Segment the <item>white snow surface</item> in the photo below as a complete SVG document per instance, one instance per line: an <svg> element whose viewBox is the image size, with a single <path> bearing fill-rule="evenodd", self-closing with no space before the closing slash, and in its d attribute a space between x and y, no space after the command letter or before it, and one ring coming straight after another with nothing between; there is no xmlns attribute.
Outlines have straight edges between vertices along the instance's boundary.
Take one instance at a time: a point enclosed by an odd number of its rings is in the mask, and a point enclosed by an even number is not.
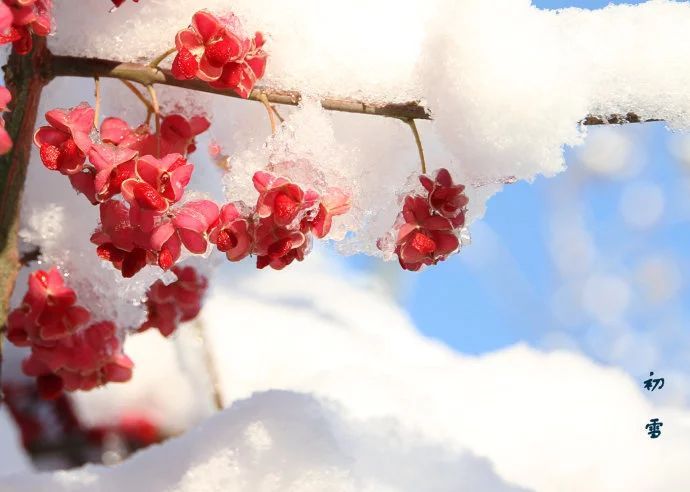
<svg viewBox="0 0 690 492"><path fill-rule="evenodd" d="M236 490L505 490L505 483L537 491L685 490L690 487L685 458L690 452L690 409L661 405L644 397L640 384L619 369L598 365L579 354L562 351L543 352L520 345L477 357L462 355L419 334L403 311L376 282L324 268L333 261L316 254L313 263L301 264L278 279L264 271L246 277L237 269L223 268L226 285L217 285L203 315L224 400L229 409L187 436L141 453L112 470L95 467L37 477L24 475L0 482L0 490L110 490L119 486L135 489L144 476L151 492L178 490L225 490L218 483L237 485ZM112 387L78 397L79 411L105 423L114 416L107 406L147 411L152 404L141 385ZM159 357L169 340L132 336L127 343L140 346L138 362L153 365L164 374L180 374L173 358ZM173 404L207 409L208 398L180 391ZM664 424L662 438L650 440L643 426L657 416ZM148 390L161 395L160 380L148 379ZM161 423L169 428L176 417L163 413ZM172 391L183 382L176 377L168 383ZM461 317L452 322L461 330Z"/></svg>
<svg viewBox="0 0 690 492"><path fill-rule="evenodd" d="M2 460L0 460L0 477L11 474L31 472L32 467L30 459L22 446L19 432L9 412L7 406L3 405L0 409L0 443L2 443Z"/></svg>
<svg viewBox="0 0 690 492"><path fill-rule="evenodd" d="M320 402L309 396L292 392L272 391L258 394L207 420L202 425L185 435L139 453L123 464L114 467L88 466L76 471L8 477L0 482L2 492L113 491L151 492L155 491L178 492L246 491L307 492L328 491L341 492L392 492L398 490L427 490L444 491L473 490L510 491L525 490L506 484L496 476L487 461L465 453L458 453L429 443L422 438L403 432L394 421L367 422L347 419L337 407Z"/></svg>
<svg viewBox="0 0 690 492"><path fill-rule="evenodd" d="M200 2L157 0L126 4L111 15L101 0L80 2L56 1L57 34L49 41L53 52L131 61L146 61L171 46L177 29L187 26L194 11L204 7L218 13L235 11L249 31L260 30L269 34L269 60L264 85L301 91L305 96L334 96L381 101L420 101L432 111L433 121L419 123L431 170L446 166L459 181L470 185L470 220L483 216L486 200L509 178L532 180L539 175L551 176L564 169L563 146L580 144L587 132L577 123L587 115L635 112L643 118L662 118L675 128L690 127L690 29L690 3L667 0L651 0L638 6L620 5L597 10L568 9L555 11L537 9L527 0L352 0L346 3L306 0L278 3L271 0L207 0ZM343 252L377 254L375 242L392 224L399 209L398 195L410 189L410 176L419 173L419 164L410 129L399 121L366 116L333 114L319 116L309 107L307 117L294 117L276 140L263 147L269 132L263 108L257 104L206 95L171 99L178 106L204 108L215 124L211 131L226 153L237 158L228 178L228 198L255 199L248 172L287 157L309 158L329 182L347 181L356 205L349 216L340 220L334 238L350 233L340 247ZM297 142L284 143L295 130ZM308 175L300 183L314 185ZM123 91L125 101L137 102ZM287 116L294 110L280 107Z"/></svg>

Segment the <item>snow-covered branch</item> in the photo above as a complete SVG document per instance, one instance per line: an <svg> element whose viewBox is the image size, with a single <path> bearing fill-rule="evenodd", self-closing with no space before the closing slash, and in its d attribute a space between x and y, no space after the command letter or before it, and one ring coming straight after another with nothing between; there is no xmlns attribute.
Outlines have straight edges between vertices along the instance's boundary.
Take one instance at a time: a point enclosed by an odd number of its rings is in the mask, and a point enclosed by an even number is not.
<svg viewBox="0 0 690 492"><path fill-rule="evenodd" d="M102 59L49 55L42 70L47 79L61 76L114 78L145 85L160 84L237 98L241 97L230 89L217 89L198 79L180 80L173 77L168 69L152 68L147 64L126 63ZM433 118L431 110L415 101L399 103L374 102L341 97L323 97L320 103L325 110L390 117L405 120L429 120ZM247 98L259 102L264 94L270 103L297 106L303 98L299 91L257 86ZM590 126L594 125L635 123L660 120L656 119L643 120L632 111L625 114L601 115L588 115L582 120L582 124Z"/></svg>

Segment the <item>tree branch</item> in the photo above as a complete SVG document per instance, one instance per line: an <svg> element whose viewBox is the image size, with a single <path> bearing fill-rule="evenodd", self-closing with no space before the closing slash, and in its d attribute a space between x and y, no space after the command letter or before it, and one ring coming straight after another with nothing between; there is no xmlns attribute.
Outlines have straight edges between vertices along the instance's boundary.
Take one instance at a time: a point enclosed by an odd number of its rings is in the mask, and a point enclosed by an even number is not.
<svg viewBox="0 0 690 492"><path fill-rule="evenodd" d="M12 151L0 158L0 327L4 328L9 310L9 302L17 275L21 266L17 237L19 225L19 208L32 146L32 139L40 97L45 81L42 77L40 69L47 53L45 38L34 37L34 47L31 54L22 56L12 53L5 68L5 82L12 95L10 110L5 116L5 127L13 143Z"/></svg>
<svg viewBox="0 0 690 492"><path fill-rule="evenodd" d="M236 98L241 98L231 90L216 89L199 80L176 80L168 70L155 69L143 64L123 63L107 60L51 55L44 66L44 75L48 78L64 76L87 77L92 78L96 76L126 80L140 83L144 85L159 84L178 87ZM342 98L332 98L328 97L321 100L322 106L327 110L383 116L406 119L432 119L427 109L415 102L403 103L373 103ZM261 102L261 94L265 94L270 103L297 106L303 98L299 92L257 86L252 92L248 99Z"/></svg>
<svg viewBox="0 0 690 492"><path fill-rule="evenodd" d="M102 59L49 55L43 68L45 79L62 76L87 77L91 78L97 76L117 79L140 83L144 85L159 84L178 87L236 98L241 98L231 90L213 88L201 80L178 80L171 75L170 71L152 67L144 64L128 63ZM326 97L320 100L324 109L334 111L391 117L406 120L432 120L431 112L417 101L401 103L368 102L346 98ZM297 106L303 97L296 91L257 86L247 99L260 102L263 93L270 103ZM661 121L657 119L641 119L636 113L628 112L627 114L599 115L588 115L580 123L589 126L598 125L635 123Z"/></svg>

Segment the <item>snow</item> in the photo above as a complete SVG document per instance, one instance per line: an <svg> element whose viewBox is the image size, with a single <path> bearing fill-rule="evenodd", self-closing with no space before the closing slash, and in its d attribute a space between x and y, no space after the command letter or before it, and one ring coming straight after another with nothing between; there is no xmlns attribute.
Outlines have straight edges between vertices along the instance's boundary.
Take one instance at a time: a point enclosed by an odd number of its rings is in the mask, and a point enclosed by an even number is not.
<svg viewBox="0 0 690 492"><path fill-rule="evenodd" d="M19 433L12 419L6 406L0 407L0 441L2 444L2 460L0 460L0 477L7 475L19 473L29 473L32 469L31 461L22 447Z"/></svg>
<svg viewBox="0 0 690 492"><path fill-rule="evenodd" d="M91 481L123 487L138 478L142 467L153 481L147 490L217 490L219 482L248 484L242 490L262 490L251 477L271 475L287 491L291 480L303 480L293 490L366 489L357 479L377 490L464 490L456 485L481 479L494 481L468 490L502 490L496 480L532 490L561 491L566 483L572 491L644 490L685 490L690 486L684 460L690 451L690 410L661 404L655 398L645 399L639 382L618 369L596 364L579 354L560 351L543 352L519 345L477 357L461 355L417 332L404 312L376 281L324 268L333 261L316 253L314 260L278 277L259 272L250 276L224 268L210 300L203 316L228 410L181 438L137 455L109 472L91 466L76 472L0 481L0 490L42 490L65 479L86 488ZM148 391L161 394L160 380L145 377L136 384L105 388L101 393L77 398L81 411L105 422L113 416L106 408L109 402L137 411L150 409L152 401L142 397ZM179 360L162 355L169 341L152 336L140 345L148 363L163 373L175 375L171 390L185 384ZM180 391L169 405L206 408L209 396ZM654 416L665 422L663 438L651 442L643 427ZM405 474L403 483L392 482L387 470ZM319 425L320 418L332 422L335 414L341 422L333 427ZM418 477L435 477L439 483L418 482ZM334 459L339 473L325 472ZM415 459L398 462L398 451ZM324 480L305 484L306 475ZM185 461L178 461L179 448L185 449ZM437 464L450 462L453 473ZM470 472L460 463L475 462ZM434 473L428 471L431 462L439 466ZM78 486L54 490L81 490ZM164 414L164 422L177 418ZM294 468L298 476L287 473Z"/></svg>
<svg viewBox="0 0 690 492"><path fill-rule="evenodd" d="M527 0L409 0L402 5L392 0L354 0L338 7L316 0L300 0L283 6L269 0L207 0L203 6L219 14L232 8L250 30L259 29L270 34L267 86L298 90L307 96L334 96L391 101L419 100L431 109L434 121L419 123L429 157L429 170L447 166L458 179L470 185L470 222L484 215L486 202L508 178L532 180L539 175L552 176L564 169L563 148L581 144L587 132L577 124L588 114L636 113L643 118L664 118L674 129L690 127L690 72L686 69L690 42L690 4L668 0L653 0L637 6L619 5L597 10L568 9L555 11L537 9ZM399 209L398 196L408 190L411 175L419 173L419 165L410 130L401 122L355 115L316 116L310 104L290 124L302 128L299 147L316 157L328 148L330 157L312 162L329 178L350 180L356 206L333 237L344 240L341 252L377 254L375 242L391 225ZM56 2L57 35L49 41L54 52L135 61L146 61L171 46L175 31L187 25L198 3L172 0L151 0L137 4L130 2L110 15L101 2L89 2L76 9L66 0ZM225 178L239 186L228 188L241 199L249 195L250 177L245 174L280 156L275 146L285 144L285 130L271 142L265 115L258 105L203 95L195 102L214 118L213 134L228 155L247 157ZM280 107L288 115L294 110Z"/></svg>
<svg viewBox="0 0 690 492"><path fill-rule="evenodd" d="M138 453L123 464L112 467L88 466L76 471L14 476L0 481L3 492L70 492L98 490L104 492L121 490L187 492L231 490L297 492L321 491L348 492L360 491L381 492L429 490L454 492L466 487L470 490L507 491L524 490L508 485L495 475L487 461L467 453L457 452L432 444L413 434L404 432L395 422L352 420L337 406L319 402L310 396L292 392L271 391L254 395L206 421L199 427L181 437Z"/></svg>

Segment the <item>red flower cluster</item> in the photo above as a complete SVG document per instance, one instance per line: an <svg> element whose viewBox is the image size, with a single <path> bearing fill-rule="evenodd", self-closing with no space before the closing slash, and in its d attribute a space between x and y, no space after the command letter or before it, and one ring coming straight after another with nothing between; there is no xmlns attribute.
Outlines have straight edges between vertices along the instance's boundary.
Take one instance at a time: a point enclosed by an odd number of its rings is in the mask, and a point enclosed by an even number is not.
<svg viewBox="0 0 690 492"><path fill-rule="evenodd" d="M231 89L245 99L249 96L257 80L263 76L265 71L267 56L263 49L265 40L263 34L258 32L252 37L245 35L239 20L233 14L219 18L207 11L203 10L194 14L190 27L178 32L175 40L177 53L172 66L172 76L182 80L196 78L207 82L213 87L223 89Z"/></svg>
<svg viewBox="0 0 690 492"><path fill-rule="evenodd" d="M138 328L139 333L152 328L157 328L163 336L168 337L177 329L179 323L189 321L196 318L201 309L201 302L207 288L207 279L201 275L192 267L176 267L171 270L177 275L178 279L168 285L159 280L148 289L146 306L148 311L147 320Z"/></svg>
<svg viewBox="0 0 690 492"><path fill-rule="evenodd" d="M0 4L0 44L12 43L17 54L26 54L30 52L32 47L32 34L39 36L47 36L51 30L51 22L52 0L3 0Z"/></svg>
<svg viewBox="0 0 690 492"><path fill-rule="evenodd" d="M56 109L45 114L49 125L38 129L33 138L45 167L68 176L73 187L100 208L100 225L91 238L101 258L112 263L128 279L147 265L156 264L166 271L179 261L184 248L193 254L205 254L209 243L214 244L232 261L238 261L251 254L257 255L257 267L281 269L296 260L302 261L310 248L312 235L322 239L330 232L333 217L347 212L350 207L350 195L337 188L329 188L322 194L301 187L285 178L266 172L255 172L253 183L260 195L253 209L239 202L226 204L221 208L210 200L181 201L195 167L184 157L196 148L195 137L209 127L209 121L202 117L185 118L179 115L170 115L163 119L159 135L152 135L146 124L134 129L119 118L105 118L96 137L93 124L94 112L86 103L68 110ZM291 169L295 162L282 162L277 168ZM159 146L162 152L163 158L153 157Z"/></svg>
<svg viewBox="0 0 690 492"><path fill-rule="evenodd" d="M12 142L10 137L5 128L5 122L1 113L8 110L8 105L12 98L11 94L7 88L0 86L0 155L3 155L10 151L12 147Z"/></svg>
<svg viewBox="0 0 690 492"><path fill-rule="evenodd" d="M12 311L8 317L7 339L18 347L31 347L31 353L23 362L23 373L37 378L38 389L41 396L48 399L56 398L62 391L89 390L110 381L123 382L130 379L133 363L122 351L121 343L116 334L116 327L111 321L104 321L87 325L92 315L86 308L76 305L76 293L64 284L63 278L55 267L47 271L39 270L29 276L29 288L20 306Z"/></svg>
<svg viewBox="0 0 690 492"><path fill-rule="evenodd" d="M464 185L454 184L449 172L445 169L440 169L433 180L425 175L420 176L420 181L427 192L426 196L414 194L405 197L403 209L396 221L393 232L378 241L377 246L386 253L392 246L403 270L417 271L424 265L432 265L444 260L459 248L460 244L456 232L464 226L466 209L468 199L464 192Z"/></svg>
<svg viewBox="0 0 690 492"><path fill-rule="evenodd" d="M283 177L277 177L270 173L261 171L254 174L253 181L259 195L256 205L253 210L240 203L227 204L221 210L218 224L211 233L210 239L230 261L238 261L250 254L257 254L257 268L269 266L279 271L294 261L302 261L310 248L312 234L319 238L325 237L330 231L333 216L344 214L350 209L350 196L338 188L331 188L322 196L312 190L304 190L298 185ZM281 165L289 167L290 162Z"/></svg>
<svg viewBox="0 0 690 492"><path fill-rule="evenodd" d="M206 251L208 230L218 217L218 207L212 202L205 200L189 202L171 209L180 201L195 167L186 160L185 155L195 150L195 137L209 127L208 119L199 116L188 119L176 114L166 116L162 121L160 134L151 134L146 124L134 129L119 118L105 118L100 129L100 142L92 141L94 110L85 103L69 110L55 109L45 114L49 125L38 129L34 138L45 166L68 176L73 187L88 198L91 203L100 206L101 225L91 238L100 257L111 262L126 277L131 277L148 264L157 264L168 270L180 257L182 244L193 253L202 253ZM161 159L153 157L159 146L164 155ZM120 194L124 201L113 199Z"/></svg>

